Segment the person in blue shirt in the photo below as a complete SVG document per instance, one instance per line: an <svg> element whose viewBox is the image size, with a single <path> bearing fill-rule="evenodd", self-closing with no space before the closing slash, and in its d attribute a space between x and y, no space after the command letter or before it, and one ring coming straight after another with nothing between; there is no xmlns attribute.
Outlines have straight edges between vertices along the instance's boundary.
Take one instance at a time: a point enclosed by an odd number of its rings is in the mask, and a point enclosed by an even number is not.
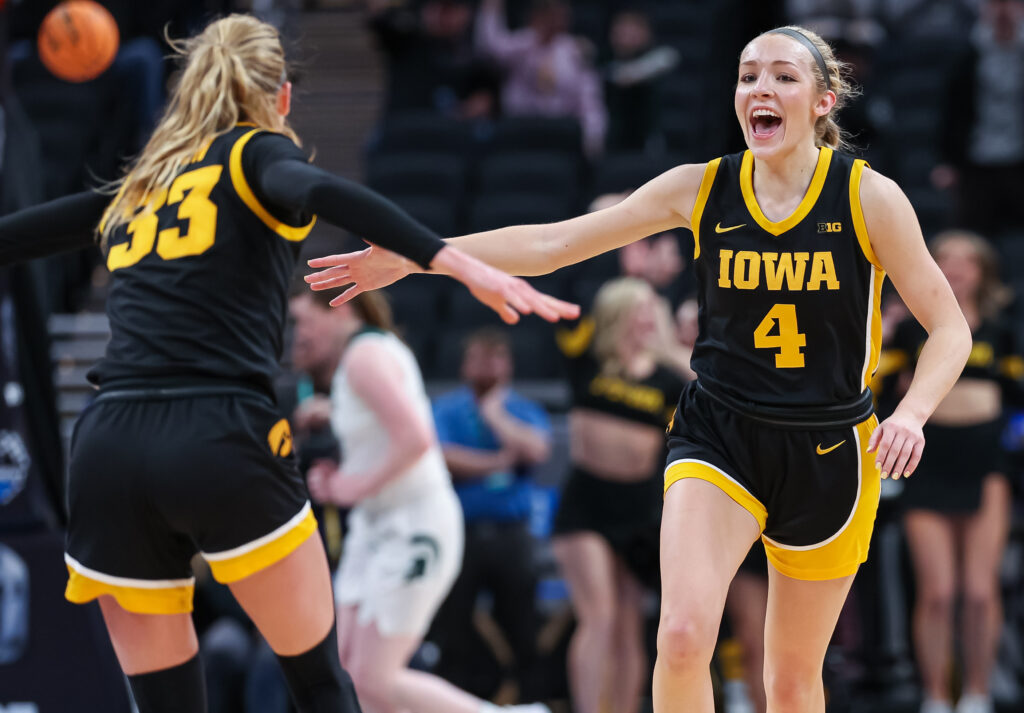
<svg viewBox="0 0 1024 713"><path fill-rule="evenodd" d="M498 329L485 328L471 334L465 342L461 370L463 386L434 400L433 409L438 436L464 512L466 531L463 569L436 618L431 638L443 651L438 673L465 689L485 697L493 692L494 680L479 663L483 648L472 622L476 599L483 590L493 595L493 615L515 655L515 670L507 672L519 682L521 696L528 696L528 675L535 659L535 643L538 624L534 605L538 574L534 565L534 540L529 527L531 508L532 468L549 458L551 430L548 416L544 408L509 389L513 371L513 359L508 335Z"/></svg>

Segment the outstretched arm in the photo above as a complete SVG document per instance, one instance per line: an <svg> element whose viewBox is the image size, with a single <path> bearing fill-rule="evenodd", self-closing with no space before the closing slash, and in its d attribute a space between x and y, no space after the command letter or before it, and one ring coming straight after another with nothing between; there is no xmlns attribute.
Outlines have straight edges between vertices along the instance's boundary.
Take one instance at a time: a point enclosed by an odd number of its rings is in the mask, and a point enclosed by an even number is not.
<svg viewBox="0 0 1024 713"><path fill-rule="evenodd" d="M537 292L526 282L511 277L459 251L450 248L434 233L379 194L306 163L298 149L284 136L269 134L260 137L251 148L263 153L255 153L247 173L259 193L270 205L290 211L317 214L328 222L350 230L372 244L397 252L423 269L431 269L449 275L465 284L476 298L496 311L508 323L516 323L519 314L535 313L550 321L573 317L579 312L576 307Z"/></svg>
<svg viewBox="0 0 1024 713"><path fill-rule="evenodd" d="M690 227L690 218L704 172L705 165L691 164L677 167L650 181L621 202L603 210L552 224L516 226L445 240L448 245L507 273L521 275L541 275L615 249L653 234L681 227ZM332 289L351 283L355 285L333 302L339 304L362 291L383 287L417 270L416 264L378 250L373 250L314 259L308 264L315 268L329 268L306 277L314 290ZM444 271L433 264L434 271Z"/></svg>
<svg viewBox="0 0 1024 713"><path fill-rule="evenodd" d="M94 244L94 232L110 200L109 196L90 191L86 191L57 199L0 217L0 266L83 248Z"/></svg>
<svg viewBox="0 0 1024 713"><path fill-rule="evenodd" d="M861 199L867 232L878 264L885 269L904 302L929 335L920 353L913 379L905 395L891 416L872 434L868 450L876 450L876 465L884 476L910 475L918 465L924 445L922 426L959 377L969 355L972 341L970 330L947 281L927 250L914 210L901 189L893 181L867 169L862 178Z"/></svg>

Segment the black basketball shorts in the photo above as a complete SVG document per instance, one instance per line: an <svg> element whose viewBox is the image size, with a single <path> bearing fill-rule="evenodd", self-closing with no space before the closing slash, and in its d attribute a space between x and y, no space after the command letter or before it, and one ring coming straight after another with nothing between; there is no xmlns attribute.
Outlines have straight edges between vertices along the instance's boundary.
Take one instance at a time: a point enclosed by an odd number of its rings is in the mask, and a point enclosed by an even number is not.
<svg viewBox="0 0 1024 713"><path fill-rule="evenodd" d="M823 580L852 575L866 559L880 493L880 475L867 448L870 435L878 423L874 415L851 427L814 429L770 426L723 406L691 383L684 391L669 431L665 490L684 478L698 478L718 487L753 516L759 526L768 559L780 573L800 580Z"/></svg>
<svg viewBox="0 0 1024 713"><path fill-rule="evenodd" d="M213 577L222 584L238 581L283 559L315 532L317 527L294 456L289 425L266 395L240 388L230 392L172 388L156 399L147 390L103 393L82 415L73 433L68 493L70 518L65 559L70 574L65 598L79 604L109 593L127 610L148 615L191 612L194 582L190 561L197 551L208 561Z"/></svg>

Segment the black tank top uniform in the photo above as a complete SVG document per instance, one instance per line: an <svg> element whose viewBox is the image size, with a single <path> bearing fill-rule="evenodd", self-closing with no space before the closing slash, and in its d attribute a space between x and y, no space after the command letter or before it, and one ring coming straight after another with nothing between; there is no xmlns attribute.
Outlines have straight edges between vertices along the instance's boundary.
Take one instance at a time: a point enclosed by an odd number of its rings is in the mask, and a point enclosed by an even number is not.
<svg viewBox="0 0 1024 713"><path fill-rule="evenodd" d="M313 227L313 212L427 266L444 242L373 192L309 165L300 149L288 137L242 124L212 139L180 170L167 189L153 195L111 234L104 251L111 278L107 307L112 335L105 357L88 375L101 391L77 422L72 438L68 496L70 514L65 557L69 573L66 598L79 604L109 593L129 612L168 615L191 611L194 583L189 560L202 552L218 582L232 583L283 559L305 541L317 527L294 456L289 425L279 412L270 386L282 351L289 285L302 241ZM87 246L110 197L85 192L0 218L0 263Z"/></svg>
<svg viewBox="0 0 1024 713"><path fill-rule="evenodd" d="M925 509L951 514L962 514L977 511L981 504L982 486L985 478L994 473L1005 473L1007 459L1001 443L1005 420L1001 414L996 419L975 424L955 426L926 423L924 429L926 447L914 476L905 481L900 503L906 509ZM984 320L973 332L972 349L960 378L993 382L999 386L1004 404L1024 404L1024 362L1016 335L1011 324L999 317ZM883 352L881 371L887 372L882 380L884 394L894 391L899 374L913 369L927 336L925 329L911 317L899 324L890 343Z"/></svg>
<svg viewBox="0 0 1024 713"><path fill-rule="evenodd" d="M827 579L853 574L866 555L879 494L879 476L865 447L876 422L868 384L877 367L881 343L880 294L885 274L870 245L860 204L860 184L866 163L822 147L805 196L792 214L779 222L768 219L759 208L753 189L753 156L749 151L716 159L707 165L692 215L699 310L699 333L691 364L699 378L683 392L670 431L665 488L687 477L713 483L751 513L760 528L770 562L783 574L800 579Z"/></svg>
<svg viewBox="0 0 1024 713"><path fill-rule="evenodd" d="M601 535L641 582L651 587L657 587L659 580L659 537L662 485L660 472L647 479L634 482L611 481L574 465L563 487L553 526L554 535L586 531ZM566 358L572 408L596 411L631 422L664 429L670 420L680 393L687 382L675 372L659 364L645 379L631 379L604 373L600 361L593 352L594 321L586 316L573 328L560 329L556 334L559 348Z"/></svg>

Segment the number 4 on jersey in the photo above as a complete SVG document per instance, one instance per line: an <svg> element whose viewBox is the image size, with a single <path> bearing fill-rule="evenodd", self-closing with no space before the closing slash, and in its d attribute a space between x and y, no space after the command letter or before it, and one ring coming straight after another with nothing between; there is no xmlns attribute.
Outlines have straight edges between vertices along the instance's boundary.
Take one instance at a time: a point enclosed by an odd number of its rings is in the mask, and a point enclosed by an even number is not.
<svg viewBox="0 0 1024 713"><path fill-rule="evenodd" d="M779 349L775 356L775 368L801 368L805 366L805 359L801 348L806 346L806 335L799 332L794 304L775 304L754 331L754 347L760 349ZM769 334L778 325L777 335Z"/></svg>

